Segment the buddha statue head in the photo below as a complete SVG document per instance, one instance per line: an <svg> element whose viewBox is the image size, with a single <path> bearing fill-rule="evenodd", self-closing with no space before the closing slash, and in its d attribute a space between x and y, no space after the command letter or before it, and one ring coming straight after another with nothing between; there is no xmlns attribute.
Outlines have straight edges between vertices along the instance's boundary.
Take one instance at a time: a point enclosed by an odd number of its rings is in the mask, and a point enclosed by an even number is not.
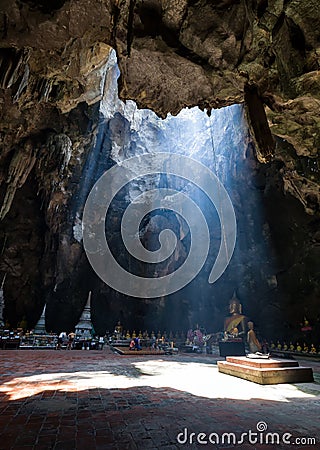
<svg viewBox="0 0 320 450"><path fill-rule="evenodd" d="M230 314L242 314L242 306L240 302L236 296L234 291L234 293L233 296L230 301L229 304L229 310Z"/></svg>

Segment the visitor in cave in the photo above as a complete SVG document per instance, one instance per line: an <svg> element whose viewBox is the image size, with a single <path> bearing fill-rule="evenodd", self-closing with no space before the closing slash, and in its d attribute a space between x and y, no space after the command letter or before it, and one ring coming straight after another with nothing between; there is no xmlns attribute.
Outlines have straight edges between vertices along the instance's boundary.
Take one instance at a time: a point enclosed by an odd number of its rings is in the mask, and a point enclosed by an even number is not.
<svg viewBox="0 0 320 450"><path fill-rule="evenodd" d="M141 338L138 337L134 338L135 350L142 350L142 348L140 344L140 339Z"/></svg>
<svg viewBox="0 0 320 450"><path fill-rule="evenodd" d="M67 350L71 350L72 349L75 336L75 334L72 330L68 335Z"/></svg>
<svg viewBox="0 0 320 450"><path fill-rule="evenodd" d="M61 349L63 344L68 340L67 335L65 331L64 331L60 333L58 337L57 346L56 344L56 349L59 350Z"/></svg>

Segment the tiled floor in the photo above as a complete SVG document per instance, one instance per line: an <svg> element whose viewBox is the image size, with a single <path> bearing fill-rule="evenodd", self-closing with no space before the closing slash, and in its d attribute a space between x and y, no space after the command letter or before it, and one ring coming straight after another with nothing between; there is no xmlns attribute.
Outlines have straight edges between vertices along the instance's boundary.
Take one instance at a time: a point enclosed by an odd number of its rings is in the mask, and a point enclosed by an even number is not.
<svg viewBox="0 0 320 450"><path fill-rule="evenodd" d="M18 449L48 450L139 449L216 448L256 449L289 448L320 449L320 363L314 362L307 363L314 368L316 383L289 385L263 386L218 373L216 362L217 358L211 355L180 354L173 356L119 356L107 348L102 351L6 350L0 352L0 450ZM308 438L316 438L316 444L306 443ZM293 442L300 438L299 445ZM267 436L268 432L275 434Z"/></svg>

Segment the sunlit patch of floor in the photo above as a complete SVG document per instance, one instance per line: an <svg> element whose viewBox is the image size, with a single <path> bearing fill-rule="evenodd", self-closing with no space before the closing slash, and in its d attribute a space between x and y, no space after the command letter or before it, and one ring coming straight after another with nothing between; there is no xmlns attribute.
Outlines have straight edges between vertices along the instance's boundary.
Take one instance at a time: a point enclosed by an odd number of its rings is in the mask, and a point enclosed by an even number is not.
<svg viewBox="0 0 320 450"><path fill-rule="evenodd" d="M110 370L101 370L46 373L42 374L18 377L2 384L0 391L8 396L10 400L15 400L33 396L49 390L68 392L74 392L97 388L106 389L125 389L146 386L156 388L169 388L188 393L196 396L208 398L220 398L244 400L259 399L287 402L294 398L313 398L320 395L320 385L312 383L297 385L283 384L279 385L263 386L227 375L218 372L217 366L213 364L204 364L196 362L182 362L157 359L131 362L125 366L113 366Z"/></svg>

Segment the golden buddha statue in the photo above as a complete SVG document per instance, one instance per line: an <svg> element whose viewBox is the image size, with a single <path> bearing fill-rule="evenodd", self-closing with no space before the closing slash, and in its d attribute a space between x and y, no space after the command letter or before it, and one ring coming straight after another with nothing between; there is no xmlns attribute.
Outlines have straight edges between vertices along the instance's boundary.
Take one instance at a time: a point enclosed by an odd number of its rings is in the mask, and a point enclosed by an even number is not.
<svg viewBox="0 0 320 450"><path fill-rule="evenodd" d="M286 351L288 350L288 346L285 341L283 345L283 350Z"/></svg>
<svg viewBox="0 0 320 450"><path fill-rule="evenodd" d="M293 343L291 341L289 345L289 350L291 351L295 351L295 348Z"/></svg>
<svg viewBox="0 0 320 450"><path fill-rule="evenodd" d="M229 303L229 310L230 316L227 317L224 322L224 331L231 334L233 330L237 329L239 336L244 335L247 329L246 320L246 316L242 314L242 306L240 302L237 298L234 293Z"/></svg>
<svg viewBox="0 0 320 450"><path fill-rule="evenodd" d="M311 346L310 353L315 354L316 352L316 348L313 343L312 345L311 343Z"/></svg>
<svg viewBox="0 0 320 450"><path fill-rule="evenodd" d="M297 343L296 350L297 352L301 352L302 351L302 347L300 345L298 341Z"/></svg>
<svg viewBox="0 0 320 450"><path fill-rule="evenodd" d="M117 339L119 339L123 336L122 335L123 328L120 321L118 321L117 325L115 327L115 334Z"/></svg>
<svg viewBox="0 0 320 450"><path fill-rule="evenodd" d="M239 331L237 327L234 327L231 331L230 333L235 337L238 337L239 335Z"/></svg>

